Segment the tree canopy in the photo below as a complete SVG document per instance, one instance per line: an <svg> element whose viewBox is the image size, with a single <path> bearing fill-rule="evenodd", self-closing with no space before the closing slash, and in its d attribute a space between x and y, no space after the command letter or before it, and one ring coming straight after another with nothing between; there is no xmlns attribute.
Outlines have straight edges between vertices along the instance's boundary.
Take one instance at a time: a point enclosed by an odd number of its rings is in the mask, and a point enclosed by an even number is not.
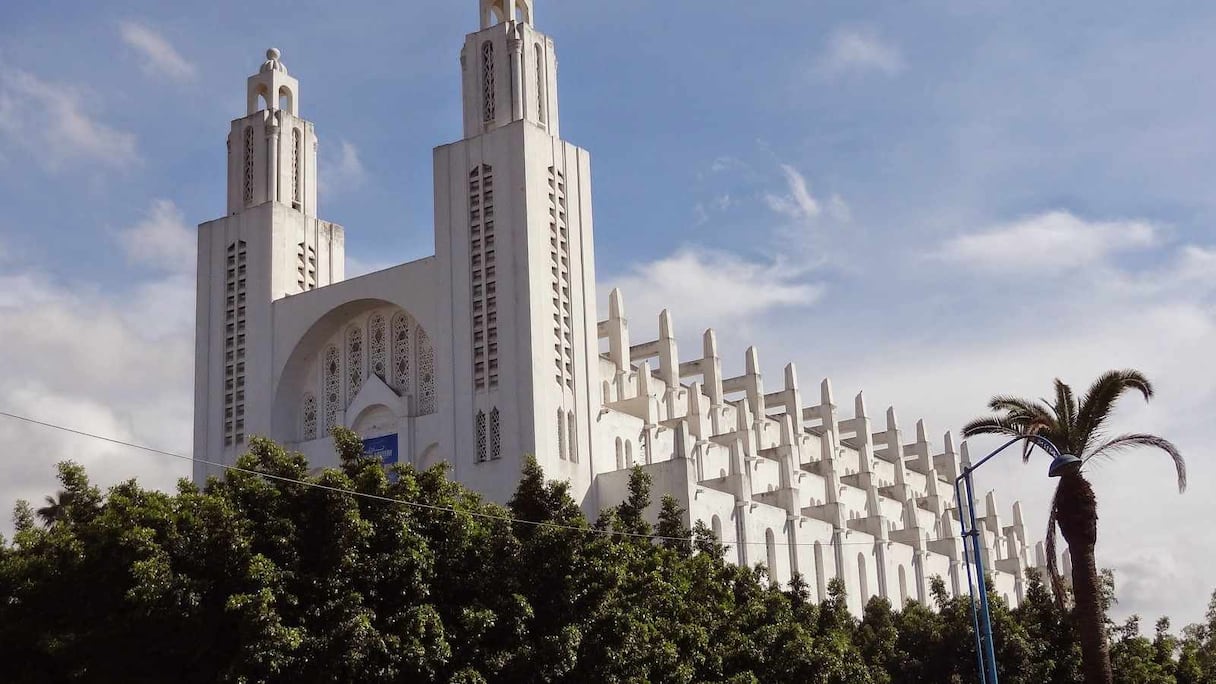
<svg viewBox="0 0 1216 684"><path fill-rule="evenodd" d="M899 609L876 597L858 620L847 609L842 582L832 580L826 601L814 603L801 577L786 587L773 586L763 568L740 568L723 561L723 548L703 524L687 530L677 501L667 496L651 510L649 478L641 468L633 470L628 500L589 522L561 482L549 482L531 459L508 506L494 505L447 478L442 465L423 471L400 465L387 472L376 459L365 457L354 433L336 432L341 467L310 476L304 458L263 439L254 440L236 470L199 488L183 480L174 494L144 489L130 480L102 492L71 462L59 465L61 490L49 512L18 503L14 540L0 540L0 680L7 682L620 682L972 682L975 664L967 598L950 598L939 578L933 582L932 607L912 602ZM990 597L1003 682L1072 682L1078 677L1080 658L1070 615L1059 608L1038 576L1031 575L1026 601L1013 611L995 594ZM1133 620L1113 631L1112 656L1127 682L1201 682L1216 678L1216 600L1206 621L1172 637L1166 622L1149 639Z"/></svg>

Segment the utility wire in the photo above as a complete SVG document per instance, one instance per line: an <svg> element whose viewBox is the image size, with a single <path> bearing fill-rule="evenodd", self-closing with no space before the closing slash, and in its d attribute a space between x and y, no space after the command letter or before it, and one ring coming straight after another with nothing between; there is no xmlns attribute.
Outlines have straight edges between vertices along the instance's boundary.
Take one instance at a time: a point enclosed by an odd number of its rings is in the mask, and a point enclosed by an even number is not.
<svg viewBox="0 0 1216 684"><path fill-rule="evenodd" d="M181 454L97 434L0 410L0 416L48 428L143 451L260 477L270 480L294 484L326 491L412 507L418 509L468 515L484 519L579 532L662 541L690 542L690 538L644 534L575 526L552 522L536 521L416 502L335 487L318 483L258 471ZM839 541L820 545L829 547L837 545L864 545L871 546L879 541L863 541L853 542ZM728 544L718 541L726 546L741 544L752 545L767 545L767 541L750 541ZM777 546L814 546L815 543L800 543L778 542ZM924 540L928 542L950 540L960 541L960 537L950 536Z"/></svg>

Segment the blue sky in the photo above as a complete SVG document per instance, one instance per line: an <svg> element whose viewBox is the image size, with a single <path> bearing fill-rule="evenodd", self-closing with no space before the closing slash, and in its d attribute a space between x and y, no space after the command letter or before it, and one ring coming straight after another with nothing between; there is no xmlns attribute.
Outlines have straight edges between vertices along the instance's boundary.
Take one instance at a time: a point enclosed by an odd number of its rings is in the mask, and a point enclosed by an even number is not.
<svg viewBox="0 0 1216 684"><path fill-rule="evenodd" d="M1158 383L1158 398L1147 408L1129 400L1115 429L1158 431L1176 440L1191 461L1191 491L1177 496L1165 457L1135 453L1095 469L1104 525L1098 561L1119 571L1121 611L1196 621L1213 586L1204 571L1216 558L1210 487L1216 475L1204 452L1213 441L1216 250L1211 162L1216 148L1210 31L1216 9L1202 4L1070 3L1064 6L1007 2L537 2L537 26L557 40L563 137L592 151L599 286L622 286L635 336L652 334L658 309L670 306L687 354L699 347L699 330L717 327L731 367L753 343L774 385L786 360L796 361L804 388L830 374L843 407L860 387L876 420L893 403L908 435L923 415L935 439L979 412L993 392L1045 394L1056 375L1080 387L1108 367L1138 366ZM301 114L316 123L321 143L322 216L346 225L348 257L359 271L432 254L431 148L460 136L458 50L477 20L476 0L424 3L5 3L0 9L0 384L3 407L181 451L190 446L194 225L223 213L224 142L229 120L244 113L244 83L272 44L301 84ZM74 457L115 479L135 475L167 484L186 467L2 424L5 449L2 501L51 491L53 460ZM1010 456L981 477L981 489L999 484L1002 504L1023 499L1032 533L1042 529L1050 484Z"/></svg>

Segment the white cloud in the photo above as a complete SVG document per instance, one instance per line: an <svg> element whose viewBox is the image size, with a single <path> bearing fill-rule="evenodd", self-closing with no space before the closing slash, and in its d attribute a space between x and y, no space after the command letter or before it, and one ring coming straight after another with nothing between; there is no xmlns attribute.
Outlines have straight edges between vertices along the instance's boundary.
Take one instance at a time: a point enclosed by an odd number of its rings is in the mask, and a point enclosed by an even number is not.
<svg viewBox="0 0 1216 684"><path fill-rule="evenodd" d="M46 169L57 170L67 161L86 161L109 167L124 168L138 161L135 135L109 127L93 118L87 111L87 98L76 88L67 84L47 82L30 73L0 64L0 142L23 150Z"/></svg>
<svg viewBox="0 0 1216 684"><path fill-rule="evenodd" d="M852 213L850 207L840 195L834 193L830 198L828 204L828 214L837 221L842 223L846 223L852 221Z"/></svg>
<svg viewBox="0 0 1216 684"><path fill-rule="evenodd" d="M830 37L825 51L819 61L819 69L821 73L831 76L847 73L877 72L888 75L897 74L905 68L905 62L898 48L884 41L872 28L837 28Z"/></svg>
<svg viewBox="0 0 1216 684"><path fill-rule="evenodd" d="M810 193L805 177L790 165L782 164L781 168L787 184L787 194L781 195L770 193L765 193L764 200L770 209L792 220L801 222L808 221L820 215L822 211L820 204Z"/></svg>
<svg viewBox="0 0 1216 684"><path fill-rule="evenodd" d="M340 140L336 157L321 160L319 172L319 191L325 193L339 193L359 188L364 182L366 178L366 171L360 159L359 152L356 146L348 141Z"/></svg>
<svg viewBox="0 0 1216 684"><path fill-rule="evenodd" d="M1016 274L1039 274L1060 272L1100 263L1115 252L1154 246L1161 229L1146 221L1087 221L1065 211L1053 211L1036 215L980 232L960 235L949 240L934 254L939 258L982 272Z"/></svg>
<svg viewBox="0 0 1216 684"><path fill-rule="evenodd" d="M195 266L197 243L196 233L186 225L183 215L173 201L161 199L153 202L140 222L120 233L119 238L129 260L167 270L192 272Z"/></svg>
<svg viewBox="0 0 1216 684"><path fill-rule="evenodd" d="M654 320L662 309L667 308L678 318L685 330L700 330L706 327L727 328L776 309L804 307L816 302L822 294L822 286L806 281L804 271L790 268L778 260L749 260L729 253L686 247L666 257L633 266L626 274L607 280L605 291L617 286L622 290L631 320Z"/></svg>
<svg viewBox="0 0 1216 684"><path fill-rule="evenodd" d="M120 24L119 29L123 42L138 52L142 58L141 67L147 74L167 77L182 80L192 80L196 74L196 67L184 58L164 37L147 25L131 21L125 21Z"/></svg>
<svg viewBox="0 0 1216 684"><path fill-rule="evenodd" d="M0 407L6 411L106 436L189 454L192 430L193 280L179 275L142 284L131 293L102 292L57 281L37 271L4 270L0 264L0 300L0 338L4 339L4 354L0 355ZM0 417L0 444L7 445L5 476L0 482L0 508L9 508L18 497L36 501L56 490L54 463L70 458L85 465L94 481L105 485L136 476L144 486L166 488L190 472L187 462L147 453Z"/></svg>

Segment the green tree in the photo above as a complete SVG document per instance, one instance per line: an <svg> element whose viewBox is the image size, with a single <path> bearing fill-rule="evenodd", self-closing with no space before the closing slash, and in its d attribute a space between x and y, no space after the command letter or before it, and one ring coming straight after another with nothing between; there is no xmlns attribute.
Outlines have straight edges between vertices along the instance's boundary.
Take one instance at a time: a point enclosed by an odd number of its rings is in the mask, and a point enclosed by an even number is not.
<svg viewBox="0 0 1216 684"><path fill-rule="evenodd" d="M964 427L963 435L998 434L1013 436L1037 435L1047 439L1062 452L1075 455L1082 459L1081 465L1062 474L1053 497L1046 536L1050 572L1058 596L1060 582L1055 567L1055 541L1057 525L1067 543L1072 562L1073 596L1086 682L1108 684L1113 681L1103 608L1100 601L1100 581L1095 556L1097 536L1097 508L1096 497L1083 469L1094 457L1110 457L1122 451L1137 447L1149 447L1162 450L1172 458L1177 473L1179 490L1184 492L1186 483L1185 464L1176 447L1166 439L1146 433L1130 433L1106 439L1105 429L1117 400L1128 391L1140 392L1147 402L1153 395L1153 387L1144 375L1134 370L1107 371L1095 381L1079 401L1070 386L1057 379L1055 383L1055 400L1051 403L1002 395L992 398L988 407L997 414L973 420Z"/></svg>
<svg viewBox="0 0 1216 684"><path fill-rule="evenodd" d="M0 540L0 682L450 682L465 684L497 682L815 683L966 682L975 677L969 599L949 596L940 577L931 578L933 608L913 602L896 612L884 598L870 600L860 621L848 612L844 583L832 577L825 601L813 604L806 580L797 575L785 589L771 585L765 570L726 563L721 545L703 523L690 530L675 499L651 502L645 470L633 471L627 500L589 526L566 483L548 481L535 461L527 458L509 508L492 504L447 478L443 465L423 471L400 465L387 472L352 433L340 429L333 434L340 466L311 475L304 458L264 439L252 440L240 468L199 487L183 481L173 493L145 490L130 481L100 491L75 464L60 465L61 508L51 525L40 525L32 506L18 502L13 540ZM1080 656L1070 616L1055 605L1041 581L1032 574L1022 606L1012 612L995 593L989 596L1002 682L1074 682ZM1124 625L1112 649L1123 680L1212 682L1216 597L1205 624L1189 626L1176 642L1163 624L1151 642Z"/></svg>

